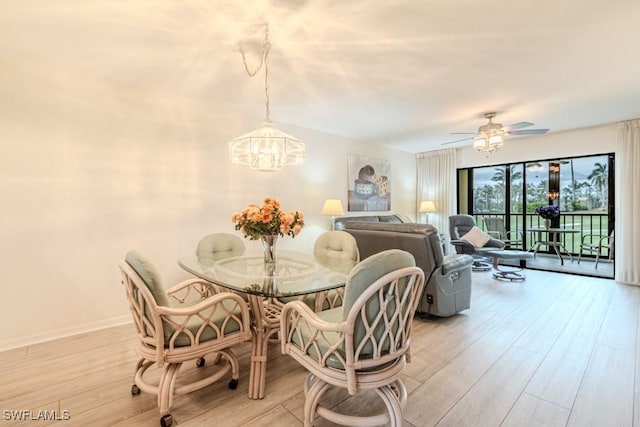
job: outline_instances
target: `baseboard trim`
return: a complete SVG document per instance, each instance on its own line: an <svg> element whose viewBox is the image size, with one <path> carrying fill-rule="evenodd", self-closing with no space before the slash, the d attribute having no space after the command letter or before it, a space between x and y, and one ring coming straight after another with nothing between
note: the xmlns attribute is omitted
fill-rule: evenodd
<svg viewBox="0 0 640 427"><path fill-rule="evenodd" d="M128 323L132 323L131 315L127 315L105 320L49 331L18 338L6 341L0 344L0 352L41 343L80 334L99 330L122 325Z"/></svg>

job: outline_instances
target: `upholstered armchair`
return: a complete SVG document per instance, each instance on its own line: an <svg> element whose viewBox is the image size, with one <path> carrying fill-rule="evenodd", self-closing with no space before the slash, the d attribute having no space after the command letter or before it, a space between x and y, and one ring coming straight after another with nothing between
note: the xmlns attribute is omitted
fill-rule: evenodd
<svg viewBox="0 0 640 427"><path fill-rule="evenodd" d="M401 378L408 356L412 322L418 299L424 285L424 273L415 264L413 256L405 251L394 249L375 254L356 265L350 273L347 279L343 306L316 313L301 301L290 302L283 307L281 317L281 344L282 352L291 356L309 371L305 384L304 427L311 426L316 415L341 425L381 425L402 426L403 420L402 412L407 398L407 392ZM374 389L385 404L387 412L363 417L340 413L320 404L321 397L332 387L344 388L353 396L361 391Z"/></svg>
<svg viewBox="0 0 640 427"><path fill-rule="evenodd" d="M150 262L136 251L130 251L119 265L138 339L137 349L140 357L136 369L131 394L136 395L142 391L156 395L161 417L160 422L163 427L172 425L173 417L169 412L174 395L184 394L208 386L231 372L229 388L236 389L239 377L239 362L229 347L251 338L248 307L241 297L228 292L220 292L207 282L197 279L187 280L172 287L165 291L156 269ZM214 373L206 377L190 376L191 382L180 384L176 379L183 362L194 361L197 367L202 367L208 354L213 355L216 362L225 361ZM161 369L160 381L152 381L144 375L154 363Z"/></svg>
<svg viewBox="0 0 640 427"><path fill-rule="evenodd" d="M481 231L477 226L474 218L469 215L451 215L449 219L450 243L455 247L457 254L467 254L472 256L474 260L472 269L475 271L490 270L492 267L490 263L484 261L487 257L487 252L504 249L505 245L503 241L492 237Z"/></svg>

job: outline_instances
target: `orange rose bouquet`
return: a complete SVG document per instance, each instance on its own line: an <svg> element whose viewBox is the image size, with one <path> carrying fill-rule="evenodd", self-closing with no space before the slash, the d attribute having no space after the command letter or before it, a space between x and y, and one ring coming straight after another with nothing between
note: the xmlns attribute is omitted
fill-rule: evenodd
<svg viewBox="0 0 640 427"><path fill-rule="evenodd" d="M281 210L280 202L273 198L265 198L262 206L251 204L240 212L233 213L232 218L236 230L240 230L244 235L244 237L253 240L257 240L264 236L283 236L287 235L293 237L299 234L304 226L304 219L303 212L299 211L294 211L286 212Z"/></svg>

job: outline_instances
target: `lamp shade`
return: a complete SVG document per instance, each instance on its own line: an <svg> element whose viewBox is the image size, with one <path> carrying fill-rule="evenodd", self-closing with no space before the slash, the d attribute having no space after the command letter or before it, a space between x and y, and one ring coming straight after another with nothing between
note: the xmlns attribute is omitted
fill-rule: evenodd
<svg viewBox="0 0 640 427"><path fill-rule="evenodd" d="M474 148L478 151L487 151L489 146L487 139L483 136L476 136L473 140L473 144Z"/></svg>
<svg viewBox="0 0 640 427"><path fill-rule="evenodd" d="M344 214L342 203L339 199L327 199L324 203L321 214L326 215L340 215Z"/></svg>
<svg viewBox="0 0 640 427"><path fill-rule="evenodd" d="M503 139L501 135L494 135L489 138L489 150L492 151L496 150L502 147L503 145Z"/></svg>
<svg viewBox="0 0 640 427"><path fill-rule="evenodd" d="M419 208L419 212L424 213L431 213L436 212L436 208L434 202L432 201L422 201Z"/></svg>

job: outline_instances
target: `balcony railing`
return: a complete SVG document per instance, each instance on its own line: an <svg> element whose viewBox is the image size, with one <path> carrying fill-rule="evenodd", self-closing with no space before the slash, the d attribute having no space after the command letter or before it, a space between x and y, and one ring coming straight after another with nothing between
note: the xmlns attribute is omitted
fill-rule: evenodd
<svg viewBox="0 0 640 427"><path fill-rule="evenodd" d="M583 236L587 234L597 234L608 237L609 233L608 215L604 214L576 213L566 213L562 212L560 216L558 225L562 228L574 229L580 231L577 233L569 233L563 234L564 245L570 253L577 256L580 251L580 246ZM505 215L488 213L472 214L481 230L487 231L483 220L484 217L499 217L503 219L508 231L518 231L523 232L523 250L529 250L535 242L537 232L529 231L531 228L544 227L544 219L535 214L511 214L508 221ZM601 252L600 256L609 257L609 248L604 248ZM595 253L589 256L595 256Z"/></svg>

